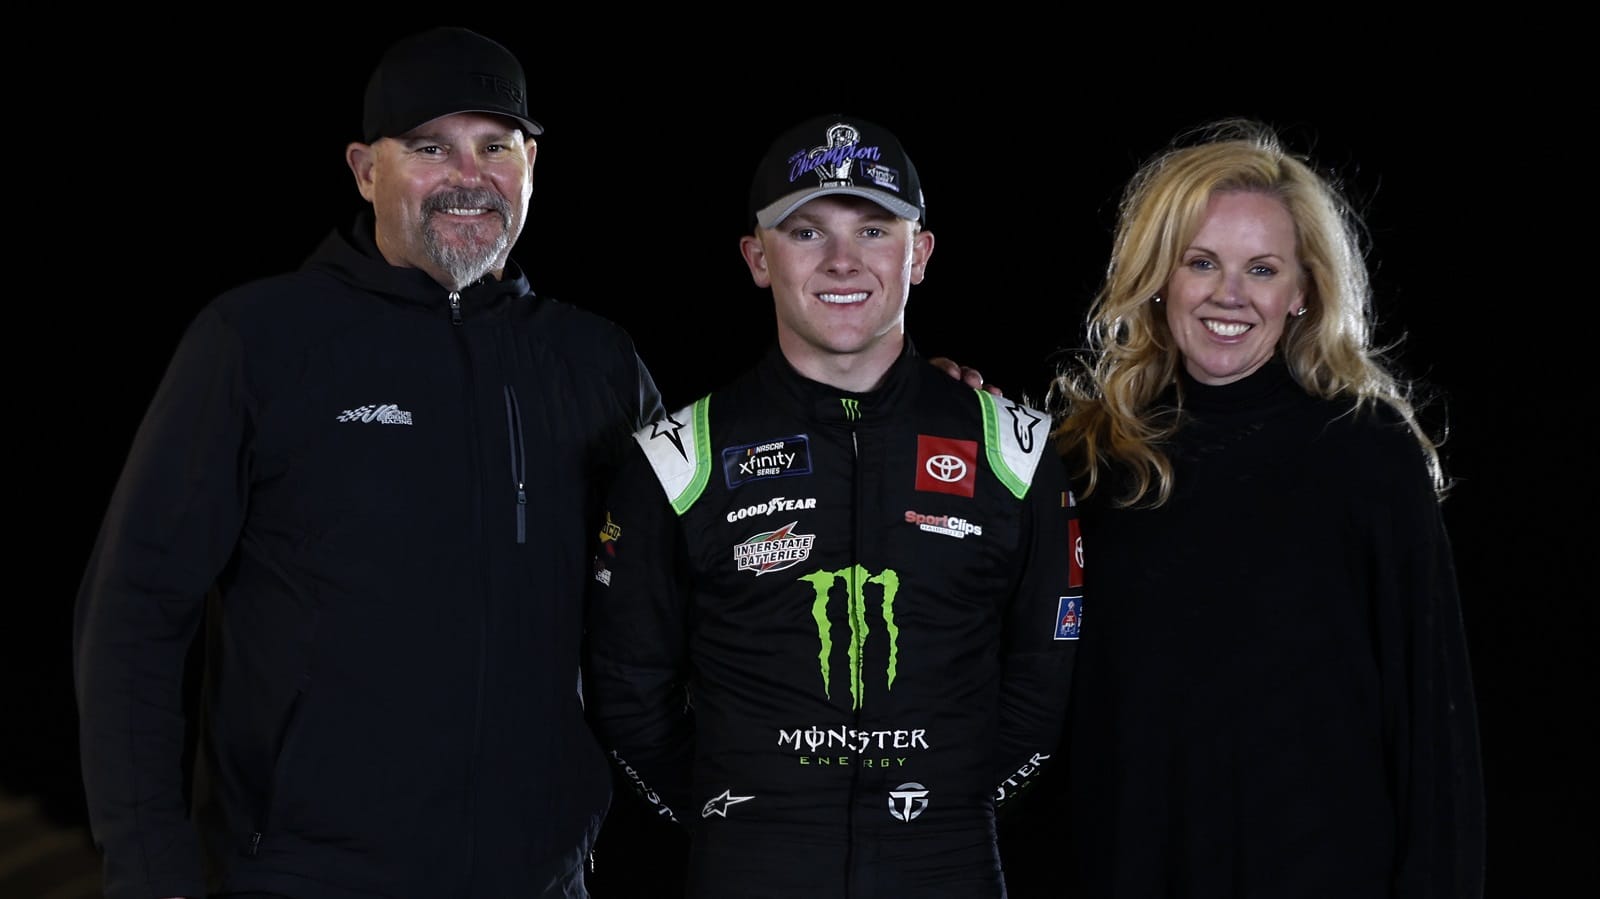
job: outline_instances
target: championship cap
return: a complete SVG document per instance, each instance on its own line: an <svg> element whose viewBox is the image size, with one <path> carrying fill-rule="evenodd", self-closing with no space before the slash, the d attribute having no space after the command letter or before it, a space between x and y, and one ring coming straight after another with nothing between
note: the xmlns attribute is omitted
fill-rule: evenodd
<svg viewBox="0 0 1600 899"><path fill-rule="evenodd" d="M469 29L457 27L439 27L403 38L389 47L372 73L366 87L363 118L363 140L369 144L382 137L395 137L436 118L463 112L483 112L514 118L529 136L542 134L544 128L528 116L524 70L514 55L502 45Z"/></svg>
<svg viewBox="0 0 1600 899"><path fill-rule="evenodd" d="M774 228L798 208L813 198L828 195L849 195L869 199L902 218L922 222L927 214L917 171L894 135L883 127L850 115L817 116L785 132L772 144L756 170L750 193L750 215L760 227Z"/></svg>

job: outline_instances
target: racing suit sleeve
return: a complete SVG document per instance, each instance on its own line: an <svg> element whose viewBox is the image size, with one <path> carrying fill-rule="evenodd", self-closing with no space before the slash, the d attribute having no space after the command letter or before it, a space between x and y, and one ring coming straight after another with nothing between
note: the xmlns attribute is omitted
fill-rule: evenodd
<svg viewBox="0 0 1600 899"><path fill-rule="evenodd" d="M606 375L620 406L614 431L609 430L595 447L591 457L595 464L588 478L584 527L591 536L599 530L608 490L614 482L618 471L635 445L630 434L665 416L663 400L651 373L638 353L631 339L618 328L619 344L610 356L616 363Z"/></svg>
<svg viewBox="0 0 1600 899"><path fill-rule="evenodd" d="M1083 606L1081 545L1077 528L1077 510L1061 461L1051 452L1039 464L1025 499L1019 577L1005 611L1001 653L1002 679L1000 689L995 804L997 811L1034 784L1055 753L1064 724Z"/></svg>
<svg viewBox="0 0 1600 899"><path fill-rule="evenodd" d="M184 799L185 712L183 699L186 657L201 621L206 593L230 556L244 520L247 486L249 410L236 333L215 312L205 309L187 329L140 425L106 511L77 595L73 638L74 672L79 719L82 772L93 838L104 856L103 892L108 898L205 895L199 842Z"/></svg>
<svg viewBox="0 0 1600 899"><path fill-rule="evenodd" d="M680 823L688 803L693 745L693 722L689 701L687 552L681 524L641 450L630 440L631 451L610 490L588 593L585 682L589 714L604 749L637 795L662 817Z"/></svg>

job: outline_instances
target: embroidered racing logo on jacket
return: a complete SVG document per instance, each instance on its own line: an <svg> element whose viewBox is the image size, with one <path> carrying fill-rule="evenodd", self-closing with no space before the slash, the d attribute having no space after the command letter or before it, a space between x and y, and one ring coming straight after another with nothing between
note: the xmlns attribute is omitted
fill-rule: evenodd
<svg viewBox="0 0 1600 899"><path fill-rule="evenodd" d="M337 422L350 422L407 425L413 425L412 413L401 409L395 404L374 405L370 404L343 411L336 417Z"/></svg>

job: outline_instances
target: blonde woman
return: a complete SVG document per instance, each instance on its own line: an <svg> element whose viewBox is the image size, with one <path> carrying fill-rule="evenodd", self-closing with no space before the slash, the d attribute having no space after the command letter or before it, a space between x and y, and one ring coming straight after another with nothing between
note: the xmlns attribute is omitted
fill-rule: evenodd
<svg viewBox="0 0 1600 899"><path fill-rule="evenodd" d="M1106 279L1089 313L1084 364L1062 368L1051 392L1059 418L1054 437L1082 496L1090 596L1074 681L1065 787L1070 794L1069 880L1080 886L1071 896L1212 897L1473 897L1483 890L1483 803L1476 712L1451 549L1439 509L1446 485L1436 445L1419 423L1408 389L1374 341L1361 223L1337 188L1261 122L1228 119L1190 133L1140 169L1124 191Z"/></svg>

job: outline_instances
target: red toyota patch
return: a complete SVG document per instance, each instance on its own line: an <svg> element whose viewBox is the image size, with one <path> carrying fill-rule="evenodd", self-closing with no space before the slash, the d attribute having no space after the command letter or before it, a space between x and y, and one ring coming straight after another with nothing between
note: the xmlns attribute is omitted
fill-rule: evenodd
<svg viewBox="0 0 1600 899"><path fill-rule="evenodd" d="M917 491L938 492L970 497L974 496L977 446L976 441L952 439L919 434L917 470L915 487Z"/></svg>

